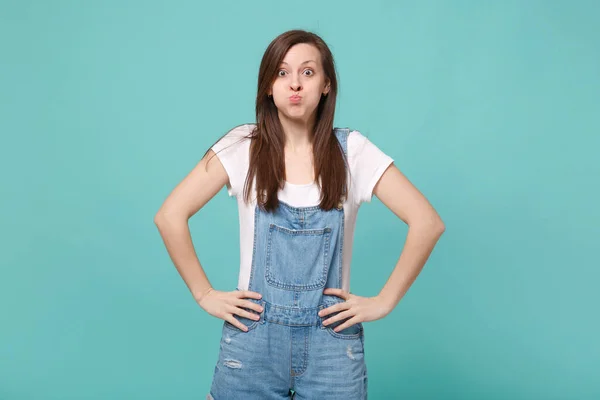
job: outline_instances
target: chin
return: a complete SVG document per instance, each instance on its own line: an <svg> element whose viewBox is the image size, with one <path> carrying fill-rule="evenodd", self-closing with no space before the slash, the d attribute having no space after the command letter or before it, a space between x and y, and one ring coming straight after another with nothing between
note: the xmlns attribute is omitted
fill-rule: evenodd
<svg viewBox="0 0 600 400"><path fill-rule="evenodd" d="M303 116L305 115L292 115L286 114L286 119L291 121L300 122L304 121L307 119Z"/></svg>
<svg viewBox="0 0 600 400"><path fill-rule="evenodd" d="M299 105L295 105L293 106L288 106L286 110L286 113L297 116L302 115L308 115L317 108L312 108L306 105L302 105L298 106Z"/></svg>

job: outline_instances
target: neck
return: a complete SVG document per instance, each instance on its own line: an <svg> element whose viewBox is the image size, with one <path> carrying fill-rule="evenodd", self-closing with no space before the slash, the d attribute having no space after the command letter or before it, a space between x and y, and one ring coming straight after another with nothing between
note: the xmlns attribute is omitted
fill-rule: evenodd
<svg viewBox="0 0 600 400"><path fill-rule="evenodd" d="M286 118L280 115L280 120L285 136L285 143L284 147L290 151L296 153L304 152L312 149L312 139L314 127L314 117L309 121L300 120L294 119L294 120Z"/></svg>

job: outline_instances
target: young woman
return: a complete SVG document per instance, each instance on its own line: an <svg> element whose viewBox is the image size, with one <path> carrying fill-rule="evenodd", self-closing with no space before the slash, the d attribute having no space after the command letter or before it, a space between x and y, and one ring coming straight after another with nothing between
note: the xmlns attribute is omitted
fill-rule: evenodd
<svg viewBox="0 0 600 400"><path fill-rule="evenodd" d="M445 228L439 216L427 200L395 166L392 159L356 130L333 127L337 90L336 72L331 51L319 36L305 31L293 30L276 37L266 50L260 66L256 104L256 123L236 126L210 148L199 163L168 197L156 215L155 221L171 258L200 307L223 322L220 350L208 399L262 400L292 398L299 399L367 399L367 373L364 356L364 322L380 319L392 311L419 273ZM362 202L370 202L374 193L396 216L409 225L408 235L396 267L380 293L374 297L363 297L350 293L350 264L357 211ZM194 251L187 221L226 185L229 196L237 197L240 221L241 265L236 291L219 291L211 286Z"/></svg>

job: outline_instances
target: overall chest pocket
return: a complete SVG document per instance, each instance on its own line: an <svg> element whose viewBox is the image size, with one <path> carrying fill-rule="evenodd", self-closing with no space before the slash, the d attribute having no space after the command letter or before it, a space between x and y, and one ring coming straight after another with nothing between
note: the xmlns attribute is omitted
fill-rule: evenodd
<svg viewBox="0 0 600 400"><path fill-rule="evenodd" d="M276 225L270 224L268 233L265 278L268 284L282 289L293 290L313 290L323 288L327 279L330 254L331 228L327 227L319 229L307 229L295 230Z"/></svg>

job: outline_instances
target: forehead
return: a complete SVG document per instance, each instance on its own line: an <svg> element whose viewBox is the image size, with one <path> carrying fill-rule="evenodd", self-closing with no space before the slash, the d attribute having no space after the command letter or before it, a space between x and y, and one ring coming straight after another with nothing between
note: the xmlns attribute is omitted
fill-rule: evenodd
<svg viewBox="0 0 600 400"><path fill-rule="evenodd" d="M299 65L309 60L313 60L315 62L307 63L307 65L318 63L320 62L320 53L314 45L303 43L297 44L291 47L283 58L282 63L284 62L290 65Z"/></svg>

